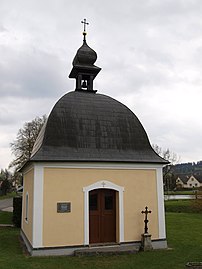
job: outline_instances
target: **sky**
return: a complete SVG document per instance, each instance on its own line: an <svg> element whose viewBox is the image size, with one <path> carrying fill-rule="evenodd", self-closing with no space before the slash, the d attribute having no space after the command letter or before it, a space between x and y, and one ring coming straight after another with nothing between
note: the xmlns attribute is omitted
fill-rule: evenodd
<svg viewBox="0 0 202 269"><path fill-rule="evenodd" d="M96 78L94 84L99 93L108 95L127 105L136 115L143 125L147 133L151 144L156 144L164 149L168 148L180 157L180 162L192 162L202 160L202 123L201 119L202 109L202 0L196 0L101 0L73 0L0 0L0 168L6 169L15 156L11 154L10 145L16 138L18 130L23 127L24 123L33 120L36 116L48 115L59 98L66 93L75 89L75 80L68 78L77 49L82 45L82 38L83 26L81 22L85 17L89 23L87 30L87 44L97 52L98 58L96 64L103 69Z"/></svg>

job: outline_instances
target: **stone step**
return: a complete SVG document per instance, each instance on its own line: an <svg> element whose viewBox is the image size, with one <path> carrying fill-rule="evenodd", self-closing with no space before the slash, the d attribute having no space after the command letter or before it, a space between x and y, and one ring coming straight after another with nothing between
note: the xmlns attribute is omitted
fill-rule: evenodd
<svg viewBox="0 0 202 269"><path fill-rule="evenodd" d="M88 256L105 255L111 255L130 254L134 254L140 251L138 246L130 245L114 245L112 246L106 246L90 247L78 250L75 250L74 255L77 256Z"/></svg>

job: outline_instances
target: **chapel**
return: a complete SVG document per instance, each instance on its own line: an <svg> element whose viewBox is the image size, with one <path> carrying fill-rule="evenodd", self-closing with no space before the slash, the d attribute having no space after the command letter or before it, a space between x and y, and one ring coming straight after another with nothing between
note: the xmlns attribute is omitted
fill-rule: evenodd
<svg viewBox="0 0 202 269"><path fill-rule="evenodd" d="M167 248L165 224L162 168L167 162L158 155L151 146L146 132L136 115L126 106L113 98L98 92L94 88L93 81L102 69L95 65L97 55L95 51L88 46L86 39L86 31L84 26L83 39L83 44L78 50L73 60L73 65L69 78L75 79L75 90L69 92L59 99L53 108L36 141L30 159L22 169L23 177L23 202L21 236L25 243L27 248L31 255L73 255L75 250L92 248L97 246L116 245L128 246L133 245L139 246L144 228L144 216L140 213L147 205L152 212L149 217L149 230L152 236L152 247L156 249Z"/></svg>

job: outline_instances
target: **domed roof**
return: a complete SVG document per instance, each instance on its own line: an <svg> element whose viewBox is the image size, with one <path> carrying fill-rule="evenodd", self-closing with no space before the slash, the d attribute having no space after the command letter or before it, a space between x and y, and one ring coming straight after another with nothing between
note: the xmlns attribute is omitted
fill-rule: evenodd
<svg viewBox="0 0 202 269"><path fill-rule="evenodd" d="M111 97L101 94L96 94L85 91L76 91L67 93L55 105L39 135L33 149L31 160L36 161L86 161L121 162L166 163L166 161L156 154L149 143L148 137L143 127L138 119L132 111L124 105Z"/></svg>

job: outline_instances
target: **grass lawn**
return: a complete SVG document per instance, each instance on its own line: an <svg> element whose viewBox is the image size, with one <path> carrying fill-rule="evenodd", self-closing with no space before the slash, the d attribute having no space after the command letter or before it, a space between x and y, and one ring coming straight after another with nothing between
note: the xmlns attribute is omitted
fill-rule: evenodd
<svg viewBox="0 0 202 269"><path fill-rule="evenodd" d="M0 224L12 224L12 214L13 213L9 212L0 211Z"/></svg>
<svg viewBox="0 0 202 269"><path fill-rule="evenodd" d="M167 268L178 269L185 268L185 264L190 261L202 261L202 214L166 212L168 246L172 249L140 253L134 255L130 255L91 257L40 257L30 257L23 254L19 241L19 230L15 228L0 228L0 268L5 269L52 269L74 269L72 268L87 269L105 268L116 269L135 269L133 268L142 269L169 269Z"/></svg>

